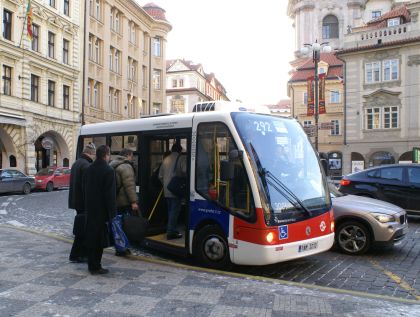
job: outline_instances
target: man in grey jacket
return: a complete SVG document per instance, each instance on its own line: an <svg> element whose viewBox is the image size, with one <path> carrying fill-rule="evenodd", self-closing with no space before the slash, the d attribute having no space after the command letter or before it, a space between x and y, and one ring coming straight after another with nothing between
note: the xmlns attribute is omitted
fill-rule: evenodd
<svg viewBox="0 0 420 317"><path fill-rule="evenodd" d="M168 240L181 238L182 234L177 231L177 226L178 218L181 208L181 201L183 197L178 197L171 192L167 187L173 176L186 176L186 172L187 168L186 163L186 156L181 155L182 151L182 147L179 143L174 143L171 149L171 154L164 159L159 171L159 178L163 184L164 194L167 203L168 211L167 238ZM174 172L175 163L177 165Z"/></svg>

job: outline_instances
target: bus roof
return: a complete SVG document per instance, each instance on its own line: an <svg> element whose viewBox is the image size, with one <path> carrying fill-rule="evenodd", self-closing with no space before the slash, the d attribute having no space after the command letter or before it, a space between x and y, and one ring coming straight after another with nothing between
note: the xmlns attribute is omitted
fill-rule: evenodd
<svg viewBox="0 0 420 317"><path fill-rule="evenodd" d="M222 116L230 117L230 114L234 112L251 112L246 109L238 109L234 107L230 109L224 108L219 110L211 111L195 112L183 114L170 114L154 116L147 116L140 118L98 123L87 124L82 126L80 129L80 135L93 135L119 133L127 133L137 131L164 130L174 129L191 128L194 117L215 117L216 120L220 120L221 115Z"/></svg>

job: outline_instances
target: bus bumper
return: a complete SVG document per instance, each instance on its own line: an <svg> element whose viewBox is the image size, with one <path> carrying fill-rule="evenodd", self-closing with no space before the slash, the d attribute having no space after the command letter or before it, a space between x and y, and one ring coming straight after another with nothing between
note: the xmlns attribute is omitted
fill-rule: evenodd
<svg viewBox="0 0 420 317"><path fill-rule="evenodd" d="M266 265L290 260L308 256L327 251L331 248L334 242L334 233L332 233L327 235L306 240L299 241L286 244L268 245L260 245L239 240L236 240L235 246L230 245L231 260L233 263L241 265Z"/></svg>

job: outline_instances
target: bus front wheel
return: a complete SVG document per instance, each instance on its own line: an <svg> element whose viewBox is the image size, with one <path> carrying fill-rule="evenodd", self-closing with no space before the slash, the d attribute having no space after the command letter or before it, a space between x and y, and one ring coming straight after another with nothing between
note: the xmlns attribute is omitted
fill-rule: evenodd
<svg viewBox="0 0 420 317"><path fill-rule="evenodd" d="M197 234L195 240L193 252L194 252L194 257L203 265L210 268L219 269L225 269L230 268L232 264L230 260L228 244L224 234L220 227L216 225L207 225L200 230Z"/></svg>

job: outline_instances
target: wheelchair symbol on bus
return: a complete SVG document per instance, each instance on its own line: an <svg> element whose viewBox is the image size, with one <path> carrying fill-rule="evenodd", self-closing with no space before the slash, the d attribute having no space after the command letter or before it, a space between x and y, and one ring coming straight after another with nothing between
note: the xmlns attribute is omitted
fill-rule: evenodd
<svg viewBox="0 0 420 317"><path fill-rule="evenodd" d="M288 237L288 225L284 225L279 227L279 238L282 239L287 239Z"/></svg>

